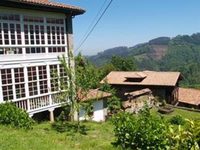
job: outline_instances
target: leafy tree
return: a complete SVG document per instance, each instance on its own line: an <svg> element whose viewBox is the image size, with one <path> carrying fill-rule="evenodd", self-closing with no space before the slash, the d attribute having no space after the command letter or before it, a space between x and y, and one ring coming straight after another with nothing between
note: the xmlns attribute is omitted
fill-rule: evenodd
<svg viewBox="0 0 200 150"><path fill-rule="evenodd" d="M111 59L110 63L113 65L116 71L132 71L136 70L136 67L134 59L130 57L126 58L125 58L118 56L113 56Z"/></svg>
<svg viewBox="0 0 200 150"><path fill-rule="evenodd" d="M60 90L61 88L60 96L59 98L65 101L67 97L68 99L67 104L70 105L70 114L72 122L74 120L73 118L76 113L79 114L76 116L79 116L80 106L82 102L82 99L85 98L89 90L90 89L94 88L99 84L98 81L98 72L96 72L95 68L84 59L80 53L77 58L76 56L75 63L75 71L73 68L73 62L74 62L72 53L71 55L70 53L69 61L66 60L65 56L60 57L59 59L61 63L61 65L64 69L65 72L68 76L68 81L67 85L66 83L61 77L60 84ZM77 117L77 132L79 132L81 128L80 124L79 117Z"/></svg>

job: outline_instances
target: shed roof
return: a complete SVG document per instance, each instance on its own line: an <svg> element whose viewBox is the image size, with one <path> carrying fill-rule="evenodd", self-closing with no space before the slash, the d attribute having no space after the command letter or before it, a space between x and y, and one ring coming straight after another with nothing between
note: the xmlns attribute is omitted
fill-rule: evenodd
<svg viewBox="0 0 200 150"><path fill-rule="evenodd" d="M196 106L200 105L200 90L189 88L179 88L179 94L178 101L184 103L192 105L196 105Z"/></svg>
<svg viewBox="0 0 200 150"><path fill-rule="evenodd" d="M72 15L79 15L84 13L85 11L85 10L79 7L74 6L65 4L52 1L48 0L1 0L0 2L1 6L7 6L16 7L20 7L34 9L39 9L44 10L55 11L69 13Z"/></svg>
<svg viewBox="0 0 200 150"><path fill-rule="evenodd" d="M109 97L113 94L106 92L102 91L98 89L93 89L89 90L85 95L82 95L82 97L79 93L79 97L80 95L81 97L81 101L98 100L100 100L100 99Z"/></svg>
<svg viewBox="0 0 200 150"><path fill-rule="evenodd" d="M181 75L180 72L165 72L147 71L143 71L139 72L133 71L112 71L100 82L102 83L107 82L108 84L117 85L137 85L162 86L175 86L180 78ZM143 79L139 81L128 81L127 78L133 78L131 79L137 78L139 74L142 74Z"/></svg>

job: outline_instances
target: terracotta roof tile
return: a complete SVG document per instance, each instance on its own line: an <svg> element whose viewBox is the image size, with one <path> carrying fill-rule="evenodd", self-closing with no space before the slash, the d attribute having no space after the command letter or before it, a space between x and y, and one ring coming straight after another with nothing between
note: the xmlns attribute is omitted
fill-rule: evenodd
<svg viewBox="0 0 200 150"><path fill-rule="evenodd" d="M109 84L127 85L146 85L163 86L175 86L179 79L181 74L179 73L181 72L165 72L147 71L138 72L130 71L125 72L123 71L112 71L100 82L103 83L106 81ZM127 78L131 78L133 79L138 77L139 74L141 77L141 73L144 78L142 81L135 82L127 81Z"/></svg>
<svg viewBox="0 0 200 150"><path fill-rule="evenodd" d="M80 95L78 96L80 96L82 100L80 101L85 101L97 99L97 100L100 99L108 97L109 97L113 94L107 92L101 91L98 89L92 89L90 90L89 90L87 94L82 96Z"/></svg>
<svg viewBox="0 0 200 150"><path fill-rule="evenodd" d="M200 105L200 90L188 88L179 88L179 96L178 101L184 103L194 105L198 105L196 106Z"/></svg>
<svg viewBox="0 0 200 150"><path fill-rule="evenodd" d="M20 3L33 5L34 7L34 5L37 6L42 6L51 7L63 9L69 9L75 11L77 11L81 14L85 12L86 11L82 9L82 8L70 5L65 4L52 1L48 0L7 0L7 1Z"/></svg>

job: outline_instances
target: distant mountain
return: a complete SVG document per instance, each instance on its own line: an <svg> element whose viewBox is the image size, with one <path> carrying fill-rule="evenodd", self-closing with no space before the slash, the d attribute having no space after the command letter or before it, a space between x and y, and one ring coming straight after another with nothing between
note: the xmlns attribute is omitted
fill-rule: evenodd
<svg viewBox="0 0 200 150"><path fill-rule="evenodd" d="M136 45L132 47L124 47L126 46L117 47L105 50L104 51L97 54L98 55L89 56L88 59L93 63L98 66L100 66L104 64L110 60L112 56L120 56L122 57L131 56L135 57L138 61L140 61L144 59L154 59L158 60L162 58L165 54L168 48L168 43L170 42L170 38L168 37L161 37L154 39L149 41L149 42Z"/></svg>
<svg viewBox="0 0 200 150"><path fill-rule="evenodd" d="M120 56L124 57L128 55L129 55L130 51L128 47L117 47L109 49L108 49L102 52L100 52L96 55L92 56L88 56L88 59L93 63L98 66L100 66L108 62L112 57L113 56Z"/></svg>
<svg viewBox="0 0 200 150"><path fill-rule="evenodd" d="M179 35L173 38L165 37L161 37L153 39L148 42L136 45L132 47L117 47L109 49L99 53L96 55L88 57L88 60L97 66L101 66L109 62L112 56L131 57L135 60L138 70L149 70L172 71L179 71L183 73L184 79L184 85L193 86L200 86L200 33L197 33L190 36L188 35Z"/></svg>

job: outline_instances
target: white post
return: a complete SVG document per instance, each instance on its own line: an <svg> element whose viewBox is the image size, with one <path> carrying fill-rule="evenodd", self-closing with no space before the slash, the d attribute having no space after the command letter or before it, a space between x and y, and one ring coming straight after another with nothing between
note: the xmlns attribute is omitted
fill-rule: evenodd
<svg viewBox="0 0 200 150"><path fill-rule="evenodd" d="M11 72L12 82L13 96L13 100L16 100L16 94L15 83L15 79L14 68L11 68Z"/></svg>
<svg viewBox="0 0 200 150"><path fill-rule="evenodd" d="M29 117L32 118L33 116L33 114L29 114Z"/></svg>
<svg viewBox="0 0 200 150"><path fill-rule="evenodd" d="M38 95L40 95L40 90L39 77L39 66L35 66L36 68L36 73L37 81L37 85Z"/></svg>
<svg viewBox="0 0 200 150"><path fill-rule="evenodd" d="M42 18L44 19L44 36L45 40L44 38L45 42L45 45L48 45L48 41L47 30L47 24L46 17ZM50 48L46 47L45 48L45 53L48 53L48 49Z"/></svg>
<svg viewBox="0 0 200 150"><path fill-rule="evenodd" d="M50 122L53 123L54 121L54 108L52 108L48 110L50 113Z"/></svg>
<svg viewBox="0 0 200 150"><path fill-rule="evenodd" d="M51 88L50 75L50 67L48 63L46 64L47 74L47 84L49 96L49 104L52 105L52 100L50 92L51 92Z"/></svg>
<svg viewBox="0 0 200 150"><path fill-rule="evenodd" d="M25 93L27 99L29 96L29 92L28 81L28 77L27 66L24 66L24 74L25 88ZM30 102L28 98L27 101L27 111L30 111Z"/></svg>
<svg viewBox="0 0 200 150"><path fill-rule="evenodd" d="M25 39L24 28L24 24L23 15L20 15L20 19L21 31L21 37L22 45L25 45ZM26 50L24 46L22 49L22 54L25 55L26 54Z"/></svg>

